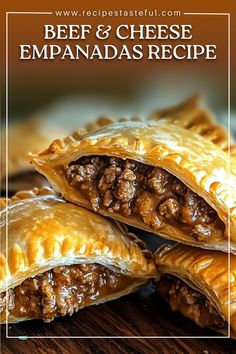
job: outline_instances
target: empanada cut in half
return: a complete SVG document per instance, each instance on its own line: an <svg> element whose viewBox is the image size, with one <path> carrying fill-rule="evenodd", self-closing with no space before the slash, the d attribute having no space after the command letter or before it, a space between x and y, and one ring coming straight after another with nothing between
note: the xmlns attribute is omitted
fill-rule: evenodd
<svg viewBox="0 0 236 354"><path fill-rule="evenodd" d="M31 161L38 171L46 176L49 181L57 191L61 192L65 199L97 212L136 227L152 232L169 239L206 248L227 251L228 247L229 225L231 229L231 251L236 253L236 194L235 190L236 182L236 163L232 160L230 168L227 154L211 142L197 134L175 125L160 121L158 122L128 122L109 125L99 130L83 135L68 137L64 140L56 140L45 150L36 155L31 155Z"/></svg>
<svg viewBox="0 0 236 354"><path fill-rule="evenodd" d="M230 255L230 266L228 270L228 254L218 251L209 251L198 248L177 244L173 246L169 245L162 245L157 251L155 255L155 260L160 274L160 278L156 284L156 289L161 296L170 306L173 311L177 311L194 321L195 323L204 328L211 328L226 335L231 331L231 337L236 338L236 256Z"/></svg>
<svg viewBox="0 0 236 354"><path fill-rule="evenodd" d="M0 263L1 321L16 322L34 319L41 319L47 323L59 316L71 315L86 306L97 304L121 297L134 291L146 283L149 279L157 276L152 254L137 237L127 232L126 228L117 222L105 218L79 206L67 202L55 195L36 190L32 192L19 192L9 203L8 208L1 211L1 246ZM8 230L8 243L6 239L6 230ZM8 228L5 227L8 219ZM2 204L7 203L3 199Z"/></svg>

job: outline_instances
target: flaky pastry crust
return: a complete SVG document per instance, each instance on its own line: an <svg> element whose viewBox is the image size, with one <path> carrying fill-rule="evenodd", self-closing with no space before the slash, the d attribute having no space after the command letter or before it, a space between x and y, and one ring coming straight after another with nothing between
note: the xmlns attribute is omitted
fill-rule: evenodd
<svg viewBox="0 0 236 354"><path fill-rule="evenodd" d="M209 251L194 247L175 244L177 245L163 245L155 252L155 259L160 275L169 274L173 275L181 279L191 287L204 295L212 303L224 320L229 321L229 317L228 315L230 312L230 322L232 330L232 336L236 339L236 256L231 255L230 260L230 268L228 274L228 257L227 253L216 251Z"/></svg>
<svg viewBox="0 0 236 354"><path fill-rule="evenodd" d="M217 212L219 217L225 223L225 234L220 242L209 239L205 242L196 241L173 226L166 226L156 232L160 235L181 242L208 248L216 248L227 252L228 222L231 228L231 241L232 252L236 252L236 197L235 193L236 177L236 163L232 160L229 179L229 166L227 154L211 142L195 133L186 130L178 126L161 121L157 122L126 122L109 125L100 130L84 135L80 132L62 140L55 140L46 150L31 156L31 162L40 173L44 174L57 191L61 193L68 200L91 209L91 204L83 198L80 192L71 187L65 177L65 170L71 162L76 160L83 156L96 155L114 156L125 159L131 159L151 166L164 168L179 179L193 191L203 198ZM132 216L124 217L115 212L110 215L115 219L140 228L153 232L153 230ZM104 215L108 215L105 211L101 211Z"/></svg>

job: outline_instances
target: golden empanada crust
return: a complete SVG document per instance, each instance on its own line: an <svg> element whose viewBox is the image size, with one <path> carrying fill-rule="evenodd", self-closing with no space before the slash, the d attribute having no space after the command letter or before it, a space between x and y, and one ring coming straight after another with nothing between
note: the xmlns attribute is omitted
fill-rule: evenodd
<svg viewBox="0 0 236 354"><path fill-rule="evenodd" d="M125 274L144 281L149 278L156 277L156 270L151 252L147 250L143 242L134 235L129 233L124 225L93 213L86 209L67 202L48 189L36 190L32 191L19 192L15 197L7 201L8 207L1 210L1 243L0 266L0 293L8 288L12 288L20 284L29 277L33 277L57 266L84 263L98 263ZM2 206L6 205L6 200L3 200ZM5 226L8 220L8 227Z"/></svg>
<svg viewBox="0 0 236 354"><path fill-rule="evenodd" d="M212 240L205 242L199 242L189 237L183 232L174 228L166 230L159 229L157 233L164 237L206 248L215 248L227 251L228 219L231 227L232 252L236 252L236 247L234 243L236 239L236 197L235 193L236 177L236 162L231 160L231 169L229 169L229 162L227 154L211 142L195 133L160 120L159 122L126 122L109 125L99 130L86 134L80 132L62 140L56 140L45 150L35 155L31 155L31 161L38 171L46 176L55 189L61 193L66 199L90 209L90 204L83 198L81 194L68 184L65 175L65 170L71 161L75 161L83 156L98 155L113 156L126 159L131 159L152 166L162 167L179 179L192 190L204 199L216 211L226 227L225 237L219 243ZM112 217L118 220L152 232L154 231L132 217L124 217L113 212Z"/></svg>
<svg viewBox="0 0 236 354"><path fill-rule="evenodd" d="M229 266L229 261L227 253L216 251L209 251L194 247L176 244L177 245L163 245L155 252L155 260L160 274L171 274L176 276L184 281L207 297L225 320L229 321L229 312L231 327L236 335L236 256L230 254L230 269Z"/></svg>

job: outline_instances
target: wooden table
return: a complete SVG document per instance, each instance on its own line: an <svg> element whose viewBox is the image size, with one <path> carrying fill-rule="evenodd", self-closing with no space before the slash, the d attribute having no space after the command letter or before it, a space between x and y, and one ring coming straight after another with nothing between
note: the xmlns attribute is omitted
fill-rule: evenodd
<svg viewBox="0 0 236 354"><path fill-rule="evenodd" d="M89 339L85 338L74 339L52 338L45 339L37 338L27 338L27 336L46 336L50 337L61 336L180 336L217 336L215 332L208 330L204 330L197 326L191 321L185 318L178 313L172 312L168 306L155 292L151 284L148 287L126 297L101 305L83 309L71 317L60 318L46 325L41 321L32 321L9 326L8 336L20 336L22 339L10 338L6 339L6 327L2 326L1 330L2 340L2 353L66 353L91 353L95 354L106 353L167 353L190 353L194 354L199 353L207 354L222 353L236 353L236 341L218 338L214 339L187 339L181 338L177 339L131 338L102 339L98 338ZM141 237L148 241L149 248L154 249L162 242L160 238L142 233Z"/></svg>

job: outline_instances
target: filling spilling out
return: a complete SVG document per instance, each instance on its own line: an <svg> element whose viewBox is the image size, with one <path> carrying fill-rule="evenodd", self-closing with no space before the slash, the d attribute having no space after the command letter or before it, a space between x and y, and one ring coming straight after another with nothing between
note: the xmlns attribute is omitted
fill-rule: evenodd
<svg viewBox="0 0 236 354"><path fill-rule="evenodd" d="M70 185L80 192L86 200L90 202L93 209L97 212L104 210L109 213L118 213L124 216L132 216L142 220L147 226L156 231L164 227L164 225L171 225L181 230L195 239L200 241L208 239L221 239L224 233L224 225L213 208L208 204L199 196L192 191L177 178L162 168L149 166L129 159L125 160L120 158L101 156L87 156L71 162L65 172L66 177Z"/></svg>
<svg viewBox="0 0 236 354"><path fill-rule="evenodd" d="M56 267L48 271L31 278L26 279L18 286L13 289L8 290L7 295L8 317L34 318L43 319L44 322L50 322L56 317L60 316L71 315L76 312L81 308L90 305L107 296L117 293L130 285L134 281L129 277L115 272L101 265L95 263L93 264L85 264ZM0 313L6 314L6 293L2 293L1 298Z"/></svg>
<svg viewBox="0 0 236 354"><path fill-rule="evenodd" d="M227 322L223 319L215 308L204 295L193 289L189 286L183 281L172 275L166 274L161 278L157 284L157 291L161 296L170 306L173 311L177 311L194 321L195 323L204 328L207 327L212 328L218 330L227 330Z"/></svg>

